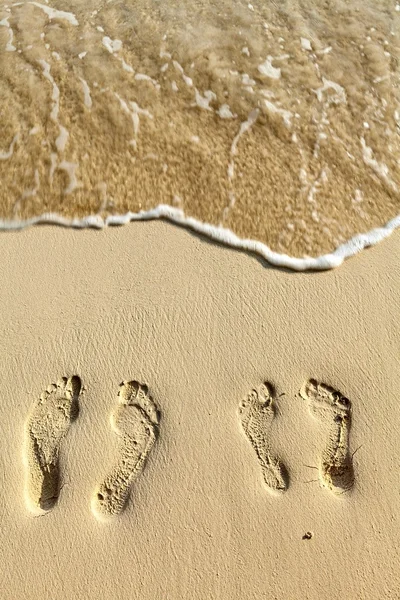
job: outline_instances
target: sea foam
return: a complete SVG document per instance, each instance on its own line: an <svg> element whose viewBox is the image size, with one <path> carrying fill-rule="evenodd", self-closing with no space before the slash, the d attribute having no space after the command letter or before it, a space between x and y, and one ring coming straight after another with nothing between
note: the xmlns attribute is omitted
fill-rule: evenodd
<svg viewBox="0 0 400 600"><path fill-rule="evenodd" d="M358 234L336 248L333 252L315 257L309 257L299 258L276 252L260 241L249 239L242 239L230 230L221 226L217 226L204 223L192 217L187 217L182 210L161 203L153 209L136 213L130 212L119 215L110 215L103 219L100 215L91 215L81 218L67 218L55 213L45 213L39 216L24 220L0 220L0 230L19 230L37 224L52 224L82 229L87 228L101 229L105 227L123 225L133 221L165 219L175 224L186 227L215 241L237 249L255 253L264 258L266 262L274 266L286 268L296 271L321 270L328 270L339 266L348 258L355 255L365 248L373 246L391 235L394 230L400 227L400 214L381 227L375 228L365 233Z"/></svg>

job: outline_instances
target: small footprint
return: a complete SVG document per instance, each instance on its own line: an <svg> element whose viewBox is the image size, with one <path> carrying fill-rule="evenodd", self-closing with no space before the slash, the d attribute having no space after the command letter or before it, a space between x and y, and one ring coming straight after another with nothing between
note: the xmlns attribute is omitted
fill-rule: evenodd
<svg viewBox="0 0 400 600"><path fill-rule="evenodd" d="M111 416L111 425L121 440L120 460L97 489L92 500L92 510L99 519L117 516L122 512L128 499L132 485L144 469L145 462L158 436L159 414L156 406L148 392L147 386L140 384L136 381L120 384L118 396L119 405Z"/></svg>
<svg viewBox="0 0 400 600"><path fill-rule="evenodd" d="M239 413L243 429L247 437L255 451L259 461L265 483L270 491L274 493L281 493L287 490L289 482L289 478L286 468L277 457L271 455L268 441L270 428L275 415L273 400L273 389L270 384L266 383L259 386L257 390L253 389L241 403L239 409Z"/></svg>
<svg viewBox="0 0 400 600"><path fill-rule="evenodd" d="M354 473L351 456L349 450L349 436L351 424L351 402L337 391L326 385L311 379L305 383L300 392L301 396L309 402L309 409L311 414L325 424L328 432L328 443L322 454L319 468L321 483L334 493L339 494L350 490L354 484Z"/></svg>
<svg viewBox="0 0 400 600"><path fill-rule="evenodd" d="M26 475L26 493L28 505L32 512L39 513L46 512L53 508L58 499L60 488L59 453L62 440L67 433L71 423L77 418L79 411L79 398L81 391L81 381L79 377L74 376L69 378L65 377L53 384L43 393L35 404L26 425L26 440L25 453Z"/></svg>

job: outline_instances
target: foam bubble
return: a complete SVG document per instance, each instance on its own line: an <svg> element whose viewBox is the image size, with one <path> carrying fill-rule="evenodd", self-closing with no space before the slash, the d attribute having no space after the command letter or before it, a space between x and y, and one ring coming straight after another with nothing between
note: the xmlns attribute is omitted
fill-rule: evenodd
<svg viewBox="0 0 400 600"><path fill-rule="evenodd" d="M263 75L268 77L272 79L279 79L281 76L281 70L282 69L273 67L272 62L273 58L270 56L268 56L265 62L259 65L258 68L259 72Z"/></svg>

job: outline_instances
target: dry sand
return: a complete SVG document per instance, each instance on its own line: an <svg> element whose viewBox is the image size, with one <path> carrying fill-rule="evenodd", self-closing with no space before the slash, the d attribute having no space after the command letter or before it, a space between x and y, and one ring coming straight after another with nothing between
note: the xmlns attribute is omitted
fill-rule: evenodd
<svg viewBox="0 0 400 600"><path fill-rule="evenodd" d="M272 269L253 256L220 247L186 231L159 221L99 232L43 227L1 236L0 299L1 388L0 585L2 600L49 598L171 600L313 599L395 599L399 597L399 391L399 234L352 259L335 271L298 274ZM319 387L320 403L303 398L313 392L303 386L311 378L334 388L350 400ZM135 380L147 385L150 391L127 383ZM124 435L117 435L110 420L111 415ZM255 388L263 402L247 396ZM244 431L242 421L257 450L259 459Z"/></svg>
<svg viewBox="0 0 400 600"><path fill-rule="evenodd" d="M217 0L136 0L99 2L95 0L52 0L48 5L44 2L0 3L0 220L18 221L51 212L67 217L102 216L144 211L166 203L201 221L224 226L241 237L259 240L275 250L298 257L330 252L356 234L381 225L400 213L399 142L400 122L398 80L400 15L395 0L311 1Z"/></svg>

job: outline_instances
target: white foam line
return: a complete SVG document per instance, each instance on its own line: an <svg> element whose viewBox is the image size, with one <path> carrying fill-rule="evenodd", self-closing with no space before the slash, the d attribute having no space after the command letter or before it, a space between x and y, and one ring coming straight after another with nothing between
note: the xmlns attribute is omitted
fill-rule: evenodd
<svg viewBox="0 0 400 600"><path fill-rule="evenodd" d="M86 80L82 78L79 78L81 82L84 96L84 105L89 109L91 109L92 105L92 100L90 90L90 88Z"/></svg>
<svg viewBox="0 0 400 600"><path fill-rule="evenodd" d="M193 85L193 79L186 75L183 68L179 62L175 60L172 60L173 64L175 68L182 76L182 78L188 87L192 87Z"/></svg>
<svg viewBox="0 0 400 600"><path fill-rule="evenodd" d="M4 26L8 29L8 33L9 39L6 45L5 50L9 52L16 51L16 47L14 46L12 42L13 42L14 34L12 29L9 23L9 20L10 16L7 16L0 21L0 26Z"/></svg>
<svg viewBox="0 0 400 600"><path fill-rule="evenodd" d="M62 11L58 10L34 1L29 3L39 8L49 16L49 20L56 19L64 20L68 21L72 25L76 26L79 24L74 14L70 12ZM24 3L19 3L12 6L16 6Z"/></svg>
<svg viewBox="0 0 400 600"><path fill-rule="evenodd" d="M372 148L366 145L365 138L361 137L361 142L363 157L365 164L373 169L378 176L387 183L387 184L394 192L398 191L397 187L395 183L391 178L389 174L389 170L388 166L384 163L380 163L374 158Z"/></svg>
<svg viewBox="0 0 400 600"><path fill-rule="evenodd" d="M322 86L316 90L313 90L317 97L320 102L324 101L323 100L323 92L332 89L336 92L336 94L328 97L328 104L339 104L341 103L346 104L347 100L346 93L343 87L336 83L323 77L322 76L323 86Z"/></svg>
<svg viewBox="0 0 400 600"><path fill-rule="evenodd" d="M113 40L109 37L105 35L102 39L102 43L105 48L112 54L119 51L122 47L122 41L118 39Z"/></svg>
<svg viewBox="0 0 400 600"><path fill-rule="evenodd" d="M119 57L119 59L121 63L124 70L128 72L133 73L135 72L132 66L125 62L123 58L121 57Z"/></svg>
<svg viewBox="0 0 400 600"><path fill-rule="evenodd" d="M51 74L50 70L51 68L49 63L42 59L38 60L38 62L42 67L43 71L43 75L52 85L53 90L52 95L53 106L50 115L51 119L58 124L59 104L60 91L54 79Z"/></svg>
<svg viewBox="0 0 400 600"><path fill-rule="evenodd" d="M213 111L213 108L209 106L210 102L217 99L217 97L215 93L210 90L205 91L203 95L204 96L202 96L197 88L193 88L195 89L195 101L194 106L198 105L198 107L209 111Z"/></svg>
<svg viewBox="0 0 400 600"><path fill-rule="evenodd" d="M278 107L267 99L264 99L264 102L267 109L270 113L277 114L281 115L285 124L288 128L291 128L292 123L291 122L292 116L293 116L291 112L287 110Z"/></svg>
<svg viewBox="0 0 400 600"><path fill-rule="evenodd" d="M158 81L146 74L140 73L136 73L134 77L136 81L147 81L153 84L156 89L159 90L160 88Z"/></svg>
<svg viewBox="0 0 400 600"><path fill-rule="evenodd" d="M16 134L15 134L9 146L9 147L8 151L0 151L0 160L7 160L12 156L14 151L14 147L19 138L19 133L18 133Z"/></svg>
<svg viewBox="0 0 400 600"><path fill-rule="evenodd" d="M298 258L272 251L268 246L259 241L247 239L241 239L228 229L201 222L191 217L186 217L183 211L168 205L159 205L153 209L136 213L129 212L122 215L111 215L104 219L97 215L90 215L81 219L68 219L56 213L46 213L40 216L24 220L0 220L0 230L19 230L29 226L44 223L49 223L77 228L95 228L100 229L112 225L122 225L132 221L149 220L164 218L176 224L187 227L216 241L230 246L237 249L253 252L261 256L269 263L273 265L299 271L332 269L341 265L345 259L355 255L365 248L372 246L390 236L394 230L400 228L400 214L382 227L373 229L367 233L358 234L337 248L334 252L316 257Z"/></svg>
<svg viewBox="0 0 400 600"><path fill-rule="evenodd" d="M59 134L55 141L55 144L58 152L60 153L64 151L69 137L69 133L66 129L66 128L59 124Z"/></svg>
<svg viewBox="0 0 400 600"><path fill-rule="evenodd" d="M267 56L266 61L258 66L258 70L261 74L266 76L272 79L279 79L281 76L281 70L282 69L273 67L272 63L273 57L271 56Z"/></svg>
<svg viewBox="0 0 400 600"><path fill-rule="evenodd" d="M234 138L231 147L231 155L237 155L237 146L239 141L243 134L249 130L253 126L257 119L259 114L259 109L253 109L250 113L247 120L241 123L239 131Z"/></svg>

